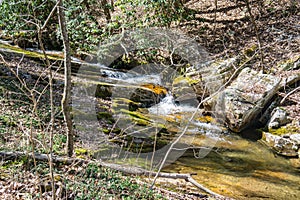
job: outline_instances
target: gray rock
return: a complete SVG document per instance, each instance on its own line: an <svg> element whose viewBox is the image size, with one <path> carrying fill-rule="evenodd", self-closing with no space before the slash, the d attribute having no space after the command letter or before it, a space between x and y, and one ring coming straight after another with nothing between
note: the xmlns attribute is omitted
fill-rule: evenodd
<svg viewBox="0 0 300 200"><path fill-rule="evenodd" d="M237 57L233 57L235 58L230 58L225 60L217 61L215 61L211 64L206 67L203 68L202 79L205 85L205 88L208 90L209 94L212 94L219 90L231 77L236 69Z"/></svg>
<svg viewBox="0 0 300 200"><path fill-rule="evenodd" d="M277 100L276 98L275 100L271 102L271 103L265 110L261 117L260 116L259 122L261 122L261 124L268 124L268 123L270 120L272 113L273 110L278 106L279 102L278 98Z"/></svg>
<svg viewBox="0 0 300 200"><path fill-rule="evenodd" d="M291 136L290 134L290 139L294 141L300 146L300 134L292 134Z"/></svg>
<svg viewBox="0 0 300 200"><path fill-rule="evenodd" d="M284 88L297 82L300 81L300 73L295 73L288 76L288 77L283 79L280 85L282 86L279 88Z"/></svg>
<svg viewBox="0 0 300 200"><path fill-rule="evenodd" d="M273 147L274 146L276 141L278 141L281 137L276 135L270 134L272 133L265 132L264 135L264 139L270 147Z"/></svg>
<svg viewBox="0 0 300 200"><path fill-rule="evenodd" d="M204 103L207 111L210 111L214 102L209 100L209 96L217 91L230 79L233 74L239 74L235 72L237 64L239 60L237 56L233 58L222 60L215 60L207 62L201 65L194 65L187 68L185 73L181 76L176 77L173 82L171 91L174 97L176 102L180 104L188 104L196 107L199 103L197 99L203 99L208 98Z"/></svg>
<svg viewBox="0 0 300 200"><path fill-rule="evenodd" d="M271 118L268 123L268 128L271 129L279 128L281 126L285 125L290 122L290 118L289 120L287 115L287 111L280 107L276 107L272 112L271 114Z"/></svg>
<svg viewBox="0 0 300 200"><path fill-rule="evenodd" d="M223 87L224 83L226 83L234 73L238 61L238 57L233 57L235 58L231 58L224 60L216 60L209 62L211 63L206 63L206 65L196 67L196 66L189 67L186 71L185 76L189 83L192 83L195 92L199 98L207 97L208 96L219 90L219 89Z"/></svg>
<svg viewBox="0 0 300 200"><path fill-rule="evenodd" d="M264 138L267 145L273 148L276 152L277 153L281 155L292 157L298 156L298 154L299 144L295 141L290 138L282 137L274 135L270 133L264 133Z"/></svg>
<svg viewBox="0 0 300 200"><path fill-rule="evenodd" d="M294 57L288 59L288 60L282 62L282 64L281 62L279 66L276 67L279 68L280 71L283 71L296 70L300 68L300 57L299 55Z"/></svg>
<svg viewBox="0 0 300 200"><path fill-rule="evenodd" d="M218 96L216 104L214 107L214 110L217 114L219 118L223 119L231 130L235 132L240 132L245 129L252 125L258 121L258 117L262 112L263 108L268 104L270 100L278 90L281 79L272 75L268 74L263 74L249 68L244 68L235 80L224 90Z"/></svg>

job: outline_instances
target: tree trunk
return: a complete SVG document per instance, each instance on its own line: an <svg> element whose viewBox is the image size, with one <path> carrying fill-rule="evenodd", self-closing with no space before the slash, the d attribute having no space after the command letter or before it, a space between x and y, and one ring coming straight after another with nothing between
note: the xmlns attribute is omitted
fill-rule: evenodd
<svg viewBox="0 0 300 200"><path fill-rule="evenodd" d="M103 7L105 16L108 24L109 23L111 22L111 17L109 5L107 0L101 0L101 6Z"/></svg>
<svg viewBox="0 0 300 200"><path fill-rule="evenodd" d="M66 24L65 13L63 9L63 0L58 0L59 4L58 5L58 14L60 29L61 31L64 48L64 83L65 81L63 96L61 104L62 104L62 109L66 126L67 140L67 153L70 158L73 154L74 140L73 135L74 137L73 131L71 113L70 103L71 91L71 62L70 47L67 29Z"/></svg>

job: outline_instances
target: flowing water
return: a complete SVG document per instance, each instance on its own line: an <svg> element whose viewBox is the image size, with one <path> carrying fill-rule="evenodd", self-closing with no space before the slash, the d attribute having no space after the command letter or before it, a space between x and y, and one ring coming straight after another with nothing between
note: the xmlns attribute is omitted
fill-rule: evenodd
<svg viewBox="0 0 300 200"><path fill-rule="evenodd" d="M215 192L237 199L295 199L299 199L300 195L300 172L291 166L288 159L278 156L259 142L250 141L236 136L226 136L223 141L218 141L214 148L207 156L196 159L196 152L187 152L174 163L163 169L166 171L180 173L197 173L194 177L197 181Z"/></svg>
<svg viewBox="0 0 300 200"><path fill-rule="evenodd" d="M234 133L229 132L225 134L220 131L213 131L216 127L206 123L200 122L196 122L198 129L195 130L196 136L192 138L191 146L195 149L186 151L184 155L182 156L172 164L164 168L164 172L187 173L197 173L194 177L198 182L217 193L237 199L276 199L280 200L285 199L300 199L300 170L292 167L289 159L274 154L274 152L259 141L252 141L241 137ZM164 115L181 111L188 112L193 112L195 108L184 105L175 105L172 96L168 96L158 104L149 109L158 114ZM198 127L205 127L206 137L209 132L211 138L216 139L212 146L207 144L207 138L203 139L203 134ZM207 151L203 156L203 151L198 155L199 152L198 147L208 147L209 153ZM213 133L219 133L217 137Z"/></svg>
<svg viewBox="0 0 300 200"><path fill-rule="evenodd" d="M292 167L289 159L276 155L269 149L259 141L252 141L248 140L215 125L199 120L201 116L197 115L188 125L187 136L180 141L183 143L187 143L191 146L182 156L172 163L167 166L162 170L166 172L187 173L198 173L192 176L200 183L217 193L237 199L276 199L280 200L287 199L295 200L300 199L300 170ZM195 105L181 103L180 105L169 92L160 102L147 108L147 113L158 121L167 117L172 119L189 120L196 109ZM102 67L101 75L106 77L105 82L114 83L113 81L124 84L139 85L145 82L159 84L161 81L158 76L150 75L137 77L137 76L111 71ZM15 52L13 48L11 52L22 53L19 49ZM1 48L9 48L2 44ZM33 55L34 58L42 55ZM95 141L95 136L90 138Z"/></svg>
<svg viewBox="0 0 300 200"><path fill-rule="evenodd" d="M181 142L187 141L194 150L189 150L173 163L162 169L166 172L187 173L197 173L194 177L198 182L217 193L237 199L276 199L280 200L285 199L300 199L300 171L292 167L289 159L277 155L270 149L259 141L252 141L241 137L235 133L222 130L214 125L193 119L187 134L192 134L193 136L184 137ZM183 104L176 104L173 96L169 94L157 104L147 109L151 113L159 116L174 115L180 115L188 119L196 109L194 106ZM207 139L208 137L214 141L209 143ZM203 153L203 149L209 149Z"/></svg>
<svg viewBox="0 0 300 200"><path fill-rule="evenodd" d="M186 173L198 173L193 177L200 183L214 191L223 195L238 199L300 199L300 170L292 167L289 159L277 155L266 146L259 141L253 141L243 138L236 134L206 122L202 122L194 118L191 122L190 127L187 132L187 136L182 139L181 142L187 142L192 148L184 153L182 156L173 163L165 167L163 171L167 172ZM173 96L168 93L159 103L148 108L149 113L159 116L177 115L189 119L197 107L185 104L177 104ZM208 138L210 138L212 142L208 142ZM147 79L142 76L142 80Z"/></svg>

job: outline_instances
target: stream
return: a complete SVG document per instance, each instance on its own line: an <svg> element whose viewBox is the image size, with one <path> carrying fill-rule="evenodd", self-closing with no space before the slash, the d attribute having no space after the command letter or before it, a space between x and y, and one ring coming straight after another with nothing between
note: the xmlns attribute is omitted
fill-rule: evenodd
<svg viewBox="0 0 300 200"><path fill-rule="evenodd" d="M101 65L93 64L79 70L78 79L85 79L80 81L76 79L73 97L73 104L76 128L80 138L87 147L93 149L97 158L108 159L114 162L131 163L136 162L142 167L158 166L171 144L185 130L184 135L175 146L163 170L167 172L186 173L197 173L193 177L206 187L217 193L237 199L300 199L300 178L299 169L293 168L290 163L290 159L277 155L260 141L253 141L232 133L209 116L205 116L202 109L198 109L195 97L175 96L172 92L172 78L161 77L160 74L173 74L162 70L159 74L149 73L140 73L124 72L108 69ZM20 49L11 49L10 51L23 54ZM76 63L86 65L87 63L76 59ZM2 44L1 50L9 48ZM34 57L43 57L35 52ZM156 151L153 155L152 151L155 145ZM100 93L98 98L95 91ZM23 53L30 56L28 52Z"/></svg>
<svg viewBox="0 0 300 200"><path fill-rule="evenodd" d="M192 97L192 101L178 101L171 92L166 92L165 96L153 105L141 106L134 110L135 119L133 113L125 112L115 112L112 118L117 119L115 125L129 134L134 137L133 143L141 144L153 136L162 135L158 140L164 140L163 134L170 138L164 146L157 148L155 154L142 152L132 154L128 153L123 156L115 150L104 155L110 155L114 154L120 156L113 162L137 164L147 168L149 164L158 165L161 161L161 159L166 153L170 143L187 127L186 133L179 141L170 155L170 159L163 169L164 172L187 173L197 173L193 177L200 183L217 193L237 199L299 199L300 193L300 182L299 169L291 167L290 159L277 155L260 141L249 140L229 131L224 127L210 119L207 120L201 109L197 109L197 104ZM123 74L118 76L114 75L100 78L102 82L108 82L116 84L113 93L119 93L112 95L113 101L121 98L130 99L140 86L147 84L161 85L160 78L154 75L134 75L127 76ZM129 108L128 104L112 107L116 111ZM136 118L143 119L146 119L152 122L146 123L139 122ZM130 90L124 89L126 85L135 86L135 88ZM162 133L158 130L163 124L166 130ZM94 154L104 160L103 154ZM185 149L183 152L178 149ZM154 161L150 159L154 157Z"/></svg>

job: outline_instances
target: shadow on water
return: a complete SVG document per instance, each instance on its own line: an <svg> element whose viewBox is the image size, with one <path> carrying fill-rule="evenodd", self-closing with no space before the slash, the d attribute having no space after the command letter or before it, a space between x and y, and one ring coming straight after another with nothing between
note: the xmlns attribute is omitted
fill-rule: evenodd
<svg viewBox="0 0 300 200"><path fill-rule="evenodd" d="M176 161L172 164L167 166L163 171L181 173L198 173L194 177L198 182L218 193L238 199L276 199L280 200L285 199L299 199L300 195L300 172L291 167L288 159L273 155L275 154L259 142L262 134L252 129L248 129L241 133L242 138L233 134L225 136L219 136L220 140L215 144L213 149L205 157L198 159L194 157L201 148L196 147L205 147L205 142L203 145L203 138L198 138L199 141L193 141L193 145L199 150L189 150ZM167 122L181 120L188 117L188 113L194 112L188 107L179 106L177 101L164 101L160 99L160 103L155 104L155 111L165 111L162 113L154 113L162 115L162 120L168 114L170 119L166 119ZM98 139L102 139L105 132L108 138L112 134L117 134L120 130L116 131L112 128L115 123L115 119L111 112L108 115L109 105L100 104L97 116L100 124L104 125ZM98 87L95 93L99 93L98 97L109 99L112 95L111 86L111 82L107 77L116 78L122 78L123 72L115 73L113 70L105 68L101 75L105 77L106 82ZM43 53L35 52L24 50L4 44L0 44L0 50L8 52L12 52L25 55L32 58L43 58ZM131 121L136 120L135 123L144 123L143 126L147 125L148 121L138 115L138 113L131 110L124 113L128 115ZM90 136L84 132L84 135L90 143L97 141L94 130ZM79 110L78 115L87 119L90 114L84 110ZM63 60L60 55L53 54L48 57L53 60ZM90 69L103 69L103 66L89 64ZM139 97L145 97L144 92L135 92L134 94ZM71 62L81 64L85 64L75 58ZM149 98L137 98L135 99L127 99L130 101L138 99L140 103L145 103L140 100ZM145 76L140 77L133 77L135 81L139 78L144 81ZM94 73L88 74L90 79L95 76ZM150 88L143 85L143 91ZM114 100L120 100L119 96L115 96ZM99 74L96 74L95 79L99 80ZM200 131L199 126L196 131L199 135ZM170 138L170 135L166 134L165 138ZM118 101L113 104L118 104L123 105ZM7 89L5 83L2 88ZM87 128L94 127L94 123ZM152 116L151 120L158 118ZM147 112L151 114L151 108ZM203 129L202 133L208 130ZM122 112L114 114L124 114ZM116 110L122 111L120 108ZM151 95L153 93L153 86ZM143 108L148 106L141 106Z"/></svg>
<svg viewBox="0 0 300 200"><path fill-rule="evenodd" d="M173 164L163 169L168 172L187 173L198 173L193 177L200 183L218 193L238 199L299 199L300 191L300 178L299 170L291 167L288 159L276 155L262 144L258 140L257 142L237 136L227 136L226 140L218 142L208 155L197 160L194 155L195 151L189 150Z"/></svg>

